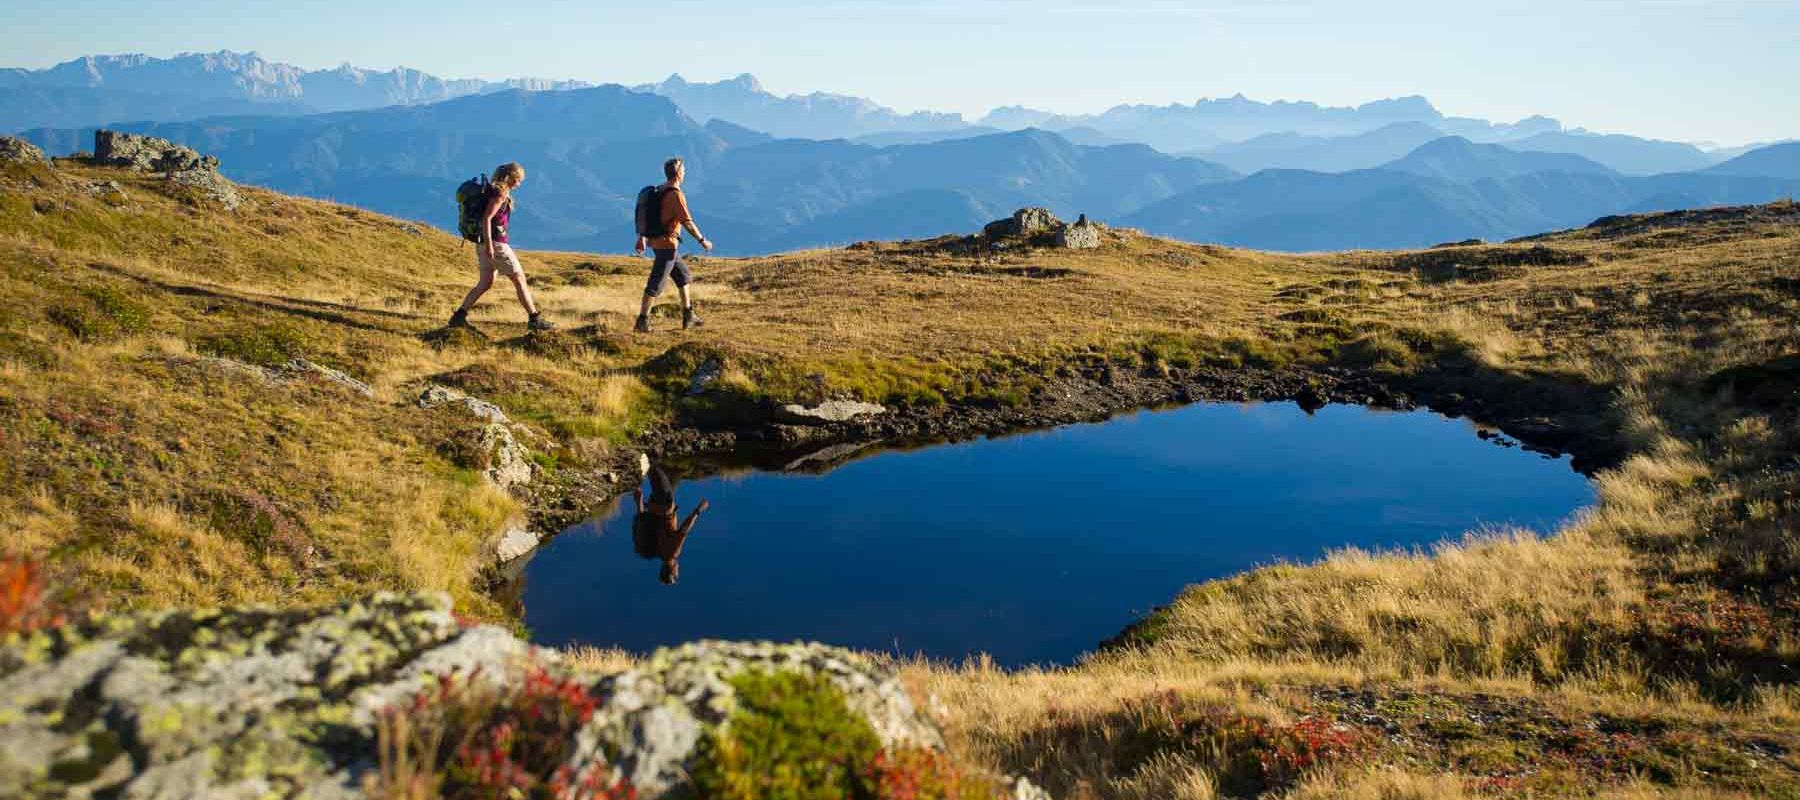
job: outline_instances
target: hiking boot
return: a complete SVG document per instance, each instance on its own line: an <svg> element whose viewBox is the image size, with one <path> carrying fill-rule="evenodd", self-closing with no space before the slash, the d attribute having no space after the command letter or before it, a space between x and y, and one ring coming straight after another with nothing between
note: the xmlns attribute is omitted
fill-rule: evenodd
<svg viewBox="0 0 1800 800"><path fill-rule="evenodd" d="M692 307L688 307L683 309L682 324L683 329L698 328L704 325L703 321L696 316Z"/></svg>
<svg viewBox="0 0 1800 800"><path fill-rule="evenodd" d="M533 314L529 316L528 327L528 331L550 331L556 329L556 324L542 318L540 314Z"/></svg>
<svg viewBox="0 0 1800 800"><path fill-rule="evenodd" d="M453 313L446 326L452 328L469 327L468 317L468 309L459 309Z"/></svg>
<svg viewBox="0 0 1800 800"><path fill-rule="evenodd" d="M633 330L638 333L650 333L649 319L647 315L640 315L636 320Z"/></svg>

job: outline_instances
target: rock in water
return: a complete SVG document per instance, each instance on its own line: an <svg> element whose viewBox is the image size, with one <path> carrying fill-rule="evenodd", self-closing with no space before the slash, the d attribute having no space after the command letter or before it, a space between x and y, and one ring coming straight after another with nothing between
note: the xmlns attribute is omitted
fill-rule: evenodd
<svg viewBox="0 0 1800 800"><path fill-rule="evenodd" d="M495 549L496 559L501 563L510 562L531 552L540 542L538 535L523 524L515 523L503 533Z"/></svg>
<svg viewBox="0 0 1800 800"><path fill-rule="evenodd" d="M832 400L813 406L807 406L796 404L788 404L780 406L777 416L781 421L801 425L816 425L847 422L860 417L880 415L887 412L886 407L878 404L847 400Z"/></svg>
<svg viewBox="0 0 1800 800"><path fill-rule="evenodd" d="M26 140L10 136L0 136L0 163L35 164L47 165L50 161L41 150Z"/></svg>

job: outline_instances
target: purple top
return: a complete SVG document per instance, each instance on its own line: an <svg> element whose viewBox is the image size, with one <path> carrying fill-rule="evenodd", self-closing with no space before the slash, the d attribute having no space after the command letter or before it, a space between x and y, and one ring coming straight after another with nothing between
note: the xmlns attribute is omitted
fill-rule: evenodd
<svg viewBox="0 0 1800 800"><path fill-rule="evenodd" d="M508 243L508 226L512 205L510 198L506 198L493 218L493 242L501 244Z"/></svg>

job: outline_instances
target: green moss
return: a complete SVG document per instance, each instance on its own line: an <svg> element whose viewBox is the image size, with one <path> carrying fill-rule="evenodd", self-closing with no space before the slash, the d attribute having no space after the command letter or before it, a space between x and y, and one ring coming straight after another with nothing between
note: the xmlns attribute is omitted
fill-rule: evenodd
<svg viewBox="0 0 1800 800"><path fill-rule="evenodd" d="M750 671L731 679L740 705L725 725L702 742L692 776L699 796L721 800L760 798L768 800L831 800L866 797L873 793L864 769L880 752L880 743L869 723L849 709L841 692L825 678L792 672L767 673Z"/></svg>

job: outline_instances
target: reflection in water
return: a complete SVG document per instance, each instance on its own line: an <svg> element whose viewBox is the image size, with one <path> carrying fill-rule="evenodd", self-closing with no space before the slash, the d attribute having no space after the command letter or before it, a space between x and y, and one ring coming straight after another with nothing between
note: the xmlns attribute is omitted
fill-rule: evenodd
<svg viewBox="0 0 1800 800"><path fill-rule="evenodd" d="M633 545L635 553L643 559L660 560L659 581L665 585L675 584L679 576L679 559L686 541L701 514L710 508L710 502L704 498L687 517L678 524L678 507L674 493L675 485L660 464L652 466L649 477L652 489L647 501L641 487L634 489L636 512L632 527Z"/></svg>
<svg viewBox="0 0 1800 800"><path fill-rule="evenodd" d="M1339 547L1411 548L1459 537L1468 530L1517 526L1545 532L1592 498L1592 487L1562 460L1478 440L1467 423L1423 412L1386 413L1331 405L1310 416L1292 403L1237 405L1205 404L1002 438L873 453L819 472L821 459L805 460L786 471L728 470L669 461L647 476L641 501L626 499L547 543L523 569L518 586L524 617L538 644L618 647L637 652L702 638L812 640L864 649L956 659L983 651L1002 664L1067 663L1192 583L1283 560L1312 561ZM647 561L664 563L672 579L678 562L688 579L673 587L646 591ZM704 498L714 501L695 546L686 547Z"/></svg>

